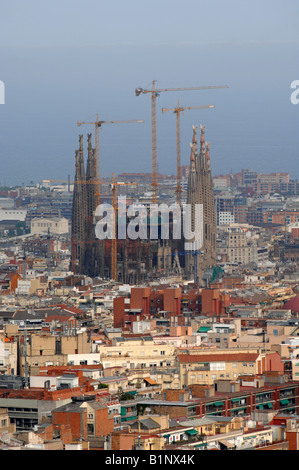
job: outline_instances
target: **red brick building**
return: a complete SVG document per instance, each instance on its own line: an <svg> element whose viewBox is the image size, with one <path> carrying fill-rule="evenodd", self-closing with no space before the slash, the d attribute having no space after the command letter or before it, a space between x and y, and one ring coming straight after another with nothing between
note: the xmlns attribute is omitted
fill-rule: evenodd
<svg viewBox="0 0 299 470"><path fill-rule="evenodd" d="M202 292L198 292L197 289L191 289L187 292L183 292L181 287L168 287L156 290L150 287L135 287L131 289L131 295L126 297L122 296L114 298L114 327L130 329L133 321L140 320L156 316L161 312L167 312L167 317L177 319L178 324L182 325L186 325L185 316L186 312L196 315L204 314L213 316L218 315L224 315L226 306L230 305L230 296L221 291L219 288L207 289L202 289Z"/></svg>
<svg viewBox="0 0 299 470"><path fill-rule="evenodd" d="M113 416L108 416L108 410L107 406L103 405L92 396L81 397L73 398L71 402L52 411L52 420L53 426L69 426L70 428L73 440L87 440L88 436L99 437L104 437L113 432Z"/></svg>
<svg viewBox="0 0 299 470"><path fill-rule="evenodd" d="M230 296L221 292L220 290L215 288L216 289L202 289L201 300L201 310L202 314L207 315L223 315L225 312L225 307L230 305Z"/></svg>
<svg viewBox="0 0 299 470"><path fill-rule="evenodd" d="M289 450L299 450L299 424L298 420L296 416L287 416L283 414L277 414L273 419L270 424L272 425L283 426L285 430L286 439L289 444Z"/></svg>

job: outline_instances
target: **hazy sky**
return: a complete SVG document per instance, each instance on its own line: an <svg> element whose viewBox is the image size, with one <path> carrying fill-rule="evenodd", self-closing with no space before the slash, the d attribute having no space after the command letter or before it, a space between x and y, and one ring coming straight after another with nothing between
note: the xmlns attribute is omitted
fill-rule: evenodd
<svg viewBox="0 0 299 470"><path fill-rule="evenodd" d="M151 171L151 116L149 95L135 96L135 87L150 88L152 80L157 80L157 88L229 85L228 89L205 91L163 92L157 100L157 146L159 170L164 173L176 174L175 115L170 112L162 114L161 107L172 107L179 101L184 106L215 105L212 110L188 110L181 117L182 164L188 164L193 125L206 125L206 139L209 143L213 175L252 167L261 172L288 171L299 180L299 105L290 104L291 82L299 79L299 3L295 0L253 0L249 2L233 0L183 0L138 1L65 0L46 2L39 0L2 0L0 7L0 80L5 83L5 104L0 106L0 184L21 184L48 178L74 177L74 157L79 133L84 133L84 145L86 150L87 131L94 133L93 126L76 127L77 120L93 121L98 113L101 120L144 119L145 124L104 124L100 132L101 176L108 176L112 173Z"/></svg>

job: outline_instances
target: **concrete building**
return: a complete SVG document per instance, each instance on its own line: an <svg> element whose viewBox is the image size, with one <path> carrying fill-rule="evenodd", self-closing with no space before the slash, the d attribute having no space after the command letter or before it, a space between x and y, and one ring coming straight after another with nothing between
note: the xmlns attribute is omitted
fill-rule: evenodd
<svg viewBox="0 0 299 470"><path fill-rule="evenodd" d="M89 387L81 386L73 389L66 388L52 391L46 388L32 389L18 389L14 390L10 389L0 389L0 409L5 407L8 411L8 414L11 424L15 425L17 430L25 430L32 429L37 425L43 422L46 417L51 415L52 410L71 402L73 397L83 395L89 391Z"/></svg>
<svg viewBox="0 0 299 470"><path fill-rule="evenodd" d="M150 369L159 368L166 369L175 365L176 359L176 347L172 344L156 344L151 336L144 336L142 337L133 337L123 338L125 337L116 338L111 346L101 345L98 346L98 351L100 355L103 368L115 367L117 366L124 367L130 370L135 369Z"/></svg>
<svg viewBox="0 0 299 470"><path fill-rule="evenodd" d="M242 390L236 388L233 391L231 383L229 391L223 390L208 394L207 393L195 396L192 388L192 396L187 389L184 394L181 390L174 391L178 394L171 396L173 397L163 395L161 400L140 400L137 407L141 408L146 407L147 410L154 414L169 415L172 419L190 418L195 419L205 417L224 417L228 418L239 417L250 417L253 413L261 411L272 413L272 418L275 413L279 412L284 413L289 415L298 413L298 390L299 385L293 382L289 383L273 382L275 376L271 377L269 382L265 381L261 375L257 380L255 376L246 376L247 381L242 379Z"/></svg>
<svg viewBox="0 0 299 470"><path fill-rule="evenodd" d="M4 434L5 433L10 433L12 434L16 432L16 425L12 423L11 422L8 411L8 409L4 408L0 408L0 435Z"/></svg>
<svg viewBox="0 0 299 470"><path fill-rule="evenodd" d="M14 221L25 222L27 211L28 210L20 209L15 209L9 208L5 209L0 207L0 222L7 221Z"/></svg>
<svg viewBox="0 0 299 470"><path fill-rule="evenodd" d="M238 350L228 349L223 351L217 349L213 351L200 352L199 354L186 354L178 355L178 361L180 368L181 388L187 387L192 384L213 384L216 380L221 379L237 380L240 375L252 375L261 374L266 371L273 370L284 372L284 363L281 359L279 354L275 352L266 352L262 353L251 349L249 353L248 350Z"/></svg>
<svg viewBox="0 0 299 470"><path fill-rule="evenodd" d="M25 279L20 279L18 282L18 286L15 291L17 295L25 295L29 296L35 294L39 289L48 287L43 283L42 283L40 277L35 277L37 278Z"/></svg>
<svg viewBox="0 0 299 470"><path fill-rule="evenodd" d="M17 341L15 337L11 337L0 334L0 374L16 375L18 371L17 367L18 349Z"/></svg>
<svg viewBox="0 0 299 470"><path fill-rule="evenodd" d="M65 218L60 218L55 217L51 218L34 218L31 222L31 229L30 231L32 235L36 234L40 235L49 233L51 234L60 235L69 234L69 229L68 220Z"/></svg>
<svg viewBox="0 0 299 470"><path fill-rule="evenodd" d="M235 222L235 215L230 212L226 211L222 211L217 214L217 224L220 225L228 225Z"/></svg>
<svg viewBox="0 0 299 470"><path fill-rule="evenodd" d="M45 332L45 333L30 333L30 339L27 344L27 350L26 352L24 343L20 343L20 373L23 377L25 374L25 357L27 357L27 362L29 373L32 366L44 366L57 365L62 366L67 364L69 355L72 354L87 354L91 352L91 345L86 331L78 332L74 329L69 329L68 334L53 334Z"/></svg>

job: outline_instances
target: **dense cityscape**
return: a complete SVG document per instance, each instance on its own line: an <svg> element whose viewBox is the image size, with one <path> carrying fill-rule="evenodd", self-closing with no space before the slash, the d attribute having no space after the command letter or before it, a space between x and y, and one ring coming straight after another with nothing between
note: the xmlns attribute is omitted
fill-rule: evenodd
<svg viewBox="0 0 299 470"><path fill-rule="evenodd" d="M298 71L298 6L295 0L256 2L179 0L152 1L150 5L135 0L107 2L97 0L52 2L14 0L1 5L0 78L0 451L98 451L96 465L201 465L203 457L237 456L223 451L299 451L299 218L298 121L299 88ZM81 452L83 466L88 454Z"/></svg>
<svg viewBox="0 0 299 470"><path fill-rule="evenodd" d="M117 247L117 274L115 280L111 276L111 246L105 246L107 263L103 276L83 274L85 268L74 257L74 237L73 207L76 202L76 180L44 180L37 184L1 189L0 314L1 321L0 366L1 448L58 449L147 450L297 449L298 423L298 358L299 304L298 281L299 231L299 186L286 172L263 174L243 168L240 172L214 176L212 180L216 229L216 258L204 267L198 262L198 278L181 267L183 254L167 257L162 250L166 242L160 240L156 263L133 276L138 282L123 282L123 247ZM131 183L124 190L128 197L143 202L151 197L151 174L118 174L115 181ZM176 199L177 176L158 174L158 198L170 204ZM181 167L182 202L188 200L193 149L189 166ZM103 181L103 192L108 201L113 189L109 181ZM194 160L203 153L199 150Z"/></svg>

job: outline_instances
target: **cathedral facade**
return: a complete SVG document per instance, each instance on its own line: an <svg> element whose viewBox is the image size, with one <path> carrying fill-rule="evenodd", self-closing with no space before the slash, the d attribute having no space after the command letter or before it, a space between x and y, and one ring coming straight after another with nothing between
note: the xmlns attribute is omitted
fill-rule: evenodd
<svg viewBox="0 0 299 470"><path fill-rule="evenodd" d="M200 245L193 244L193 249L185 252L186 242L183 234L180 240L171 237L167 240L159 238L151 241L149 234L147 240L138 240L122 239L117 241L116 281L135 284L175 273L180 274L183 278L200 282L205 271L216 264L216 221L213 186L210 164L209 145L205 141L205 127L201 126L200 145L198 150L197 135L197 127L194 126L191 146L190 165L187 194L187 205L190 209L190 227L192 231L201 230L202 237ZM83 146L83 136L79 135L79 149L75 151L75 159L76 163L73 198L71 239L72 246L71 263L70 269L75 273L93 277L112 278L112 240L98 240L95 235L95 211L100 200L98 192L96 153L92 146L91 134L87 134L88 152L86 170L84 165ZM202 207L201 217L197 216L196 204Z"/></svg>

